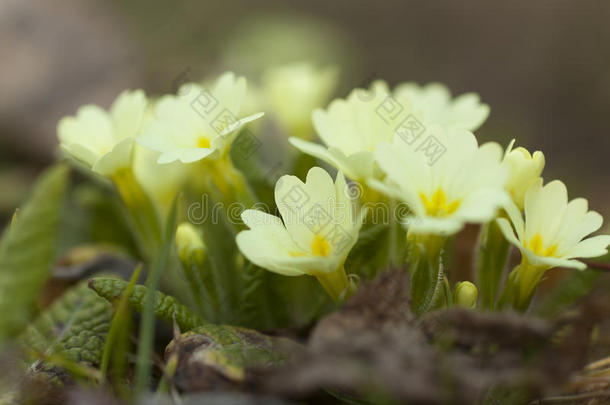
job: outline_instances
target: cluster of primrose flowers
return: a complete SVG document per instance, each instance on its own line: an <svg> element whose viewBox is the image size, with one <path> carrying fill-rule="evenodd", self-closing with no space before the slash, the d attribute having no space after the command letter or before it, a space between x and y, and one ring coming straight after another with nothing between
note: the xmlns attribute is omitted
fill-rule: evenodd
<svg viewBox="0 0 610 405"><path fill-rule="evenodd" d="M334 301L345 299L357 288L357 280L344 265L366 221L368 202L392 207L399 203L409 207L408 216L392 219L398 243L389 250L390 262L410 270L413 302L417 313L453 303L473 307L478 299L483 307L526 310L544 273L553 267L586 268L577 258L597 257L607 253L610 235L587 237L602 226L602 217L587 207L587 200L580 198L568 201L566 186L559 180L543 182L544 154L510 146L505 150L495 142L480 144L473 132L486 120L490 109L472 92L453 98L444 85L403 83L391 90L384 81L375 81L368 89L355 89L346 97L326 104L337 80L336 71L298 64L270 70L248 96L245 79L226 72L210 86L188 82L174 94L150 99L140 90L122 92L108 112L92 104L80 108L75 116L62 119L57 127L61 149L96 173L111 180L133 216L144 250L153 255L158 246L168 205L181 190L195 188L224 203L243 203L242 222L235 233L236 243L243 256L256 266L286 276L314 276ZM248 128L273 118L297 150L338 170L334 180L324 168L311 167L304 182L292 175L281 176L275 186L275 201L280 217L255 208L259 200L228 152L247 136ZM442 256L446 243L468 223L481 224L475 284L464 281L450 288ZM180 257L185 261L190 252L205 252L204 244L191 224L179 225L177 237ZM521 261L502 284L502 276L510 243L521 251ZM363 192L355 196L348 190L356 182ZM311 133L315 132L322 143L315 142Z"/></svg>

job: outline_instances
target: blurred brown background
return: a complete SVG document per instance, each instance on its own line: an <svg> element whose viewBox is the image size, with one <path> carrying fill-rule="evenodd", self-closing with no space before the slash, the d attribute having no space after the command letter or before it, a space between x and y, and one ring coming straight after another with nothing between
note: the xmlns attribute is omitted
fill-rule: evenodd
<svg viewBox="0 0 610 405"><path fill-rule="evenodd" d="M269 64L301 60L338 65L342 74L342 93L376 78L383 78L394 84L401 81L444 82L456 93L475 90L491 107L491 116L478 133L480 140L496 140L505 145L513 137L529 149L543 149L547 158L546 179L562 178L568 185L571 197L588 196L592 208L610 215L609 165L610 126L610 1L558 0L497 2L483 1L334 1L310 0L306 2L266 0L185 1L137 0L128 2L61 0L4 0L0 2L0 186L0 210L6 210L19 200L35 170L53 160L56 153L55 126L59 117L73 113L79 105L92 102L107 106L123 88L143 87L150 93L171 92L179 81L196 79L226 69L254 76Z"/></svg>

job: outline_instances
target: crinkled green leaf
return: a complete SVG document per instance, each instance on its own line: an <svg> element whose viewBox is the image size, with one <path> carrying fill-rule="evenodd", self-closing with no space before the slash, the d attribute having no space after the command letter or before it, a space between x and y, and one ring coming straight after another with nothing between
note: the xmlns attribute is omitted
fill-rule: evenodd
<svg viewBox="0 0 610 405"><path fill-rule="evenodd" d="M245 367L253 365L272 364L283 363L286 359L286 355L278 349L278 342L286 342L286 339L274 338L263 334L255 330L239 327L234 327L226 325L220 325L208 324L197 328L181 336L204 335L213 342L211 346L222 354L232 365Z"/></svg>
<svg viewBox="0 0 610 405"><path fill-rule="evenodd" d="M14 222L5 233L0 244L0 314L0 341L19 333L30 318L35 300L48 277L55 258L59 219L68 176L68 169L64 166L57 166L44 173L35 186L32 194Z"/></svg>
<svg viewBox="0 0 610 405"><path fill-rule="evenodd" d="M105 299L101 298L93 291L89 289L86 282L82 282L68 290L29 325L19 338L19 342L26 350L47 355L55 354L63 357L68 360L92 366L99 365L112 314L112 307Z"/></svg>
<svg viewBox="0 0 610 405"><path fill-rule="evenodd" d="M123 379L128 366L128 360L127 356L130 346L130 336L133 326L132 312L129 303L129 298L133 292L133 289L142 271L142 266L140 263L136 268L132 274L128 283L116 305L114 315L111 322L104 347L100 364L100 371L103 381L107 379L110 362L112 358L112 374L116 377ZM90 290L93 293L97 295L94 291ZM106 300L101 297L97 298Z"/></svg>
<svg viewBox="0 0 610 405"><path fill-rule="evenodd" d="M177 366L175 380L179 382L179 388L188 391L196 391L209 388L210 379L215 374L207 372L212 369L228 380L239 383L244 381L246 369L255 366L282 365L299 345L295 342L284 338L278 338L267 336L255 330L224 325L208 324L183 334L169 344L166 349L166 358L177 357Z"/></svg>
<svg viewBox="0 0 610 405"><path fill-rule="evenodd" d="M174 315L181 330L190 330L205 323L203 319L196 315L190 309L179 303L174 297L155 291L154 311L156 316L172 325ZM128 283L123 280L111 278L104 278L100 277L89 280L89 287L95 291L100 296L111 302L118 300L123 292L127 287ZM129 299L130 305L139 312L143 310L147 291L146 287L142 285L136 285Z"/></svg>

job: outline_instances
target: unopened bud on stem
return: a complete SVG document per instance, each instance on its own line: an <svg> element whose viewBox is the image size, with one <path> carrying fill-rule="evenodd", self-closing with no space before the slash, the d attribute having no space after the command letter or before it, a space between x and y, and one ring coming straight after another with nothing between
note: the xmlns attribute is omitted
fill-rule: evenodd
<svg viewBox="0 0 610 405"><path fill-rule="evenodd" d="M183 222L177 227L175 239L179 258L184 264L194 260L200 263L205 260L206 251L204 242L193 225L187 222Z"/></svg>
<svg viewBox="0 0 610 405"><path fill-rule="evenodd" d="M478 292L477 288L473 283L468 281L466 281L457 283L455 290L454 297L455 305L466 308L474 308L476 305L478 297Z"/></svg>

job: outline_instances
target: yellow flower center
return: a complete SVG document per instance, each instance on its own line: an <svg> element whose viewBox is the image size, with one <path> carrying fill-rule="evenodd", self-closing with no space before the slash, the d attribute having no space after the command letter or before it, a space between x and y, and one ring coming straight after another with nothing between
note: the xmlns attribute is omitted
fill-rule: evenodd
<svg viewBox="0 0 610 405"><path fill-rule="evenodd" d="M556 244L549 247L545 249L544 246L541 235L537 232L535 235L526 246L535 254L539 256L550 257L554 256L556 252L557 248Z"/></svg>
<svg viewBox="0 0 610 405"><path fill-rule="evenodd" d="M198 148L210 148L211 144L210 140L207 138L202 136L198 139L197 144Z"/></svg>
<svg viewBox="0 0 610 405"><path fill-rule="evenodd" d="M326 239L320 235L316 235L311 245L311 249L313 254L317 256L327 257L330 252L330 245Z"/></svg>
<svg viewBox="0 0 610 405"><path fill-rule="evenodd" d="M447 198L443 190L439 188L434 193L430 198L421 191L419 195L423 203L425 208L428 215L440 217L445 217L450 215L454 213L459 207L461 202L460 200L456 200L450 203L447 203Z"/></svg>

